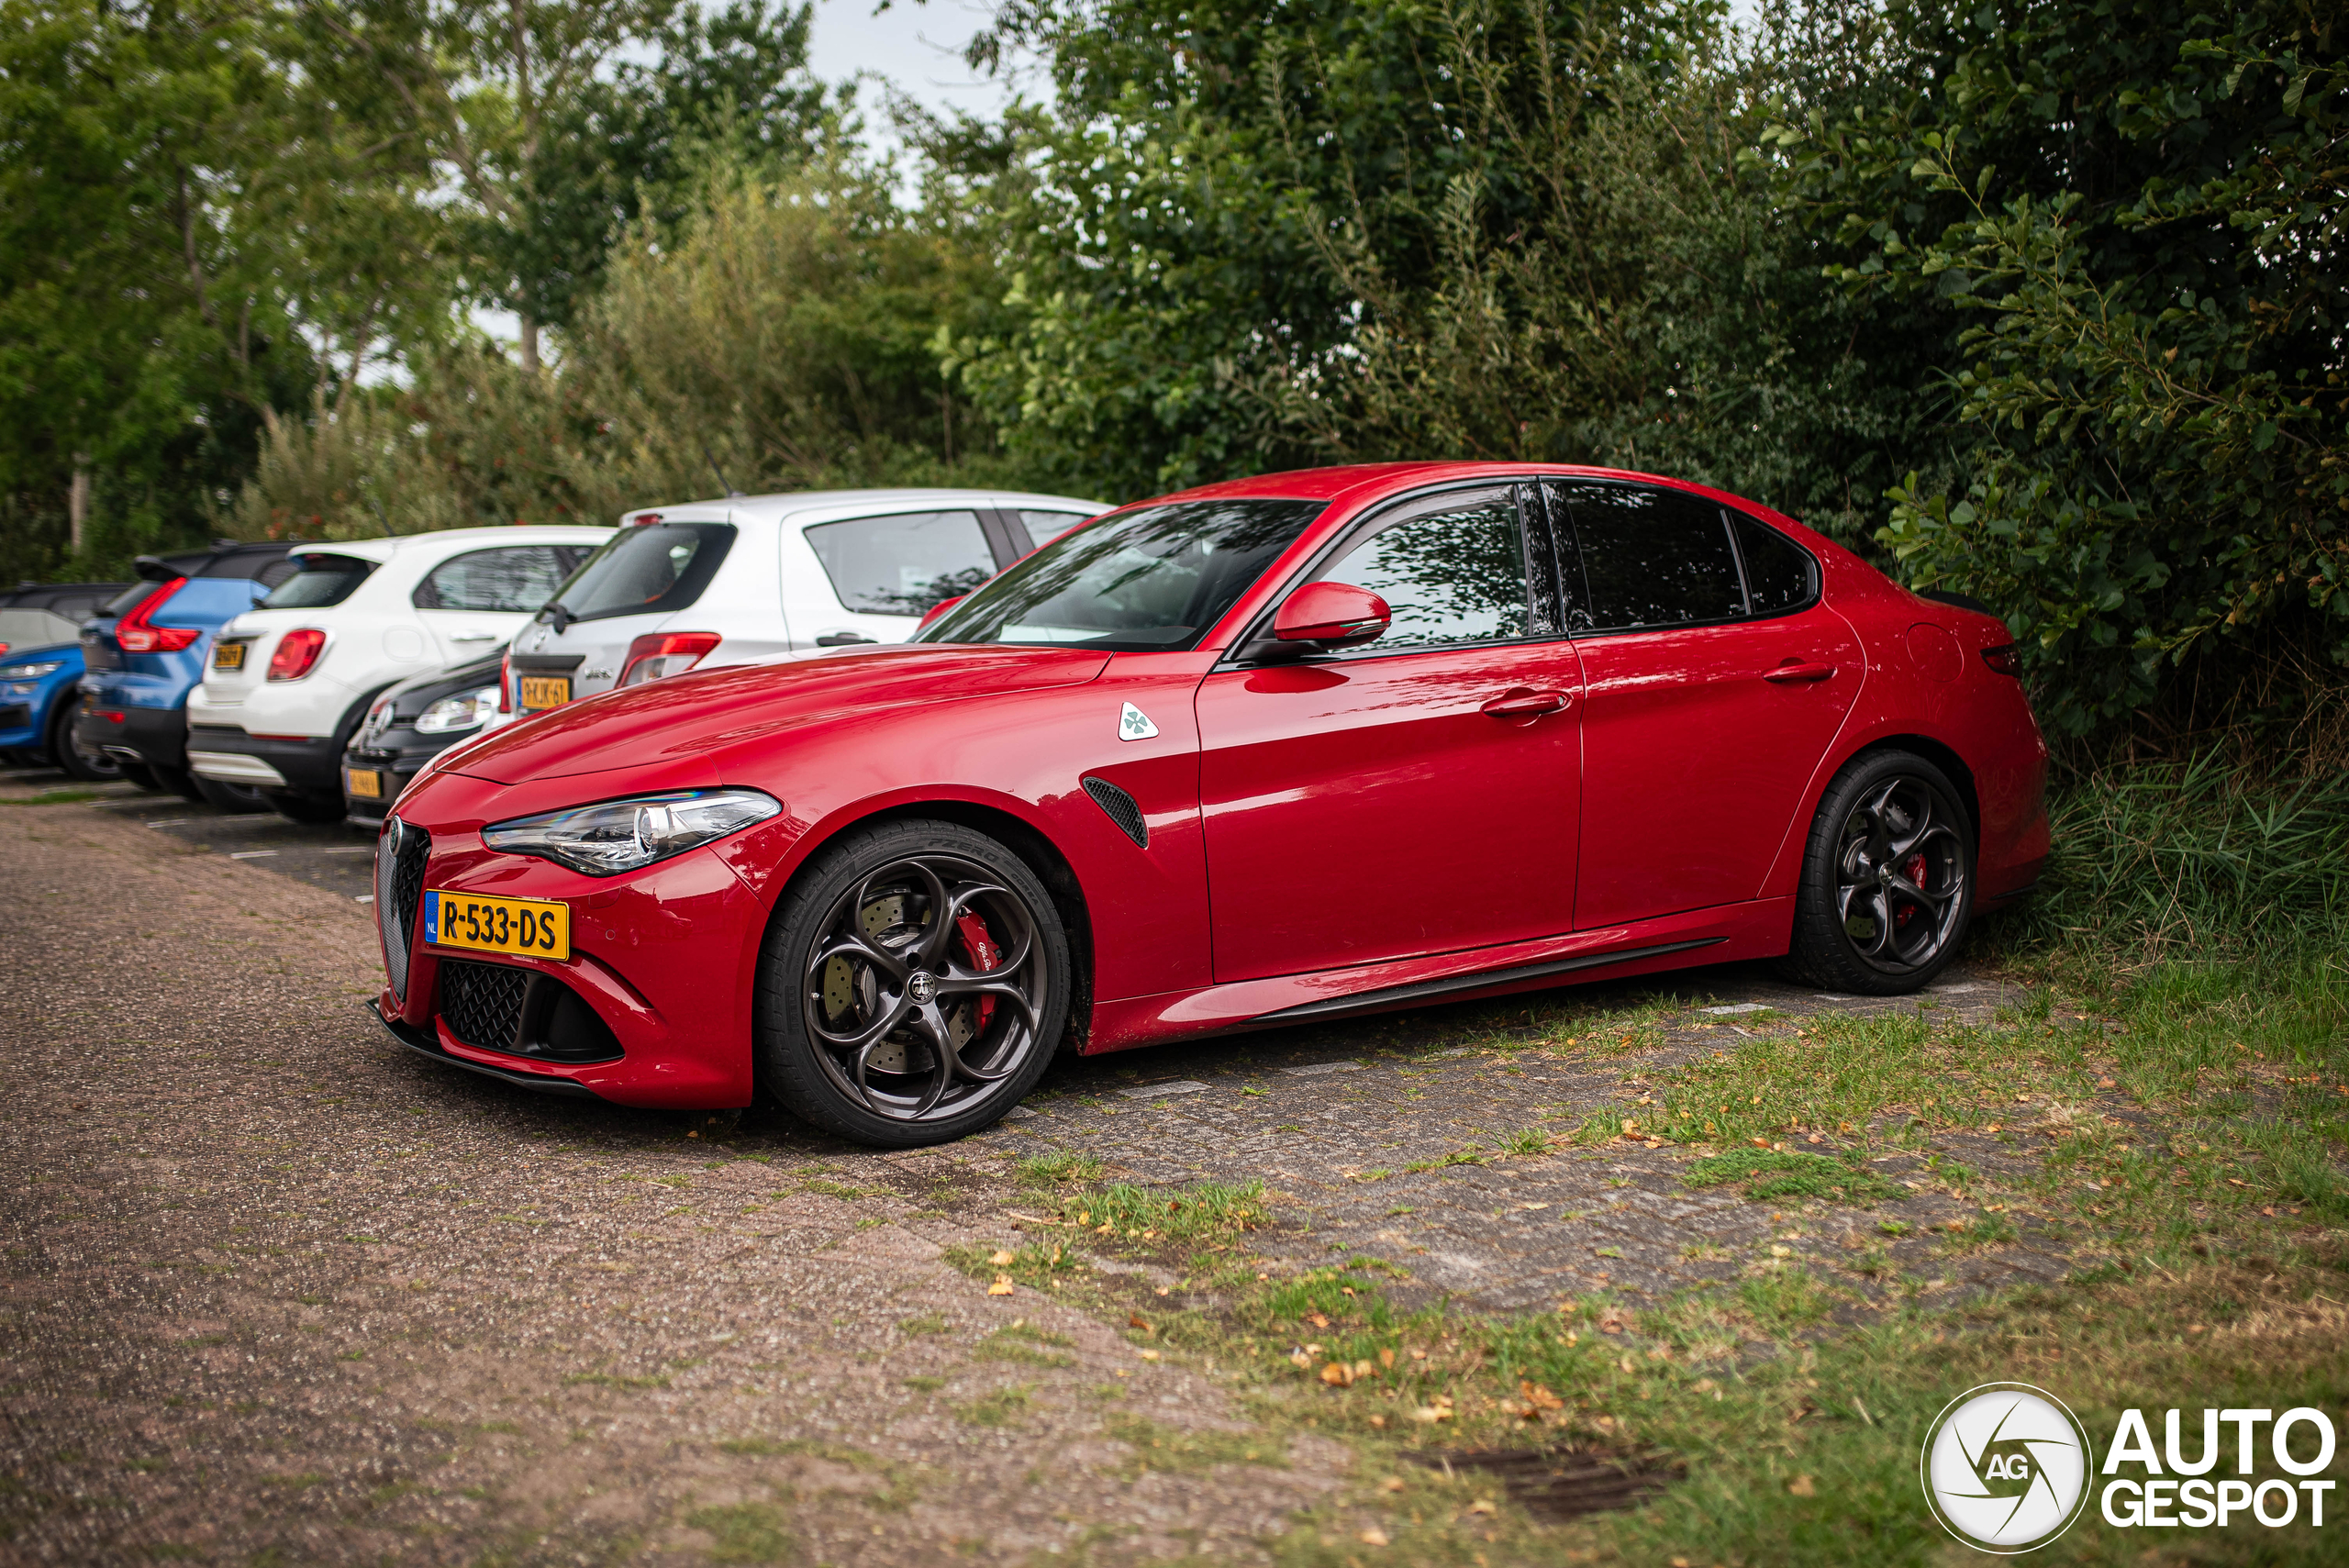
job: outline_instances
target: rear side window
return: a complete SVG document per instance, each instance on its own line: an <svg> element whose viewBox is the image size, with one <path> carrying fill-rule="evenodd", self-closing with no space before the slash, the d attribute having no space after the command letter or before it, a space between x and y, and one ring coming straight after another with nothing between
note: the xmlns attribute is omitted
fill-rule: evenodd
<svg viewBox="0 0 2349 1568"><path fill-rule="evenodd" d="M666 613L691 606L710 582L735 539L737 530L729 523L666 522L624 528L589 558L550 601L575 621L636 614Z"/></svg>
<svg viewBox="0 0 2349 1568"><path fill-rule="evenodd" d="M1041 544L1085 520L1086 514L1022 508L1018 514L1035 544Z"/></svg>
<svg viewBox="0 0 2349 1568"><path fill-rule="evenodd" d="M811 526L804 531L842 606L853 612L919 617L942 600L964 595L994 574L996 565L974 511L941 511L896 515Z"/></svg>
<svg viewBox="0 0 2349 1568"><path fill-rule="evenodd" d="M1733 528L1745 575L1752 613L1758 616L1776 615L1801 608L1810 603L1818 593L1817 566L1810 555L1780 534L1749 517L1733 514Z"/></svg>
<svg viewBox="0 0 2349 1568"><path fill-rule="evenodd" d="M454 557L436 567L416 588L411 599L416 607L467 611L530 613L541 608L591 550L587 546L535 545L481 550Z"/></svg>
<svg viewBox="0 0 2349 1568"><path fill-rule="evenodd" d="M1726 515L1720 506L1684 492L1601 482L1550 481L1553 514L1563 499L1578 543L1586 595L1570 613L1572 630L1639 629L1727 620L1744 617L1747 606Z"/></svg>
<svg viewBox="0 0 2349 1568"><path fill-rule="evenodd" d="M275 584L260 607L269 609L328 607L342 603L374 569L374 563L355 558L308 553L292 560L293 573Z"/></svg>
<svg viewBox="0 0 2349 1568"><path fill-rule="evenodd" d="M1321 580L1347 584L1376 593L1388 603L1393 618L1388 631L1362 652L1370 653L1521 639L1528 635L1527 567L1521 521L1510 490L1446 495L1413 507L1412 514L1385 526L1318 574Z"/></svg>

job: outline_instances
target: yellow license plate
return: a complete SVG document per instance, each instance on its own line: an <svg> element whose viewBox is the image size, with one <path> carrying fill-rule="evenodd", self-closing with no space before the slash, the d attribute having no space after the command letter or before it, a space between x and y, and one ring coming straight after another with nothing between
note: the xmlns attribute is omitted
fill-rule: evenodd
<svg viewBox="0 0 2349 1568"><path fill-rule="evenodd" d="M213 668L221 671L232 671L240 670L244 662L246 645L239 642L223 642L216 644L213 653Z"/></svg>
<svg viewBox="0 0 2349 1568"><path fill-rule="evenodd" d="M567 676L522 675L519 679L519 699L522 709L527 712L537 711L566 704L571 700L571 678Z"/></svg>
<svg viewBox="0 0 2349 1568"><path fill-rule="evenodd" d="M383 774L377 770L345 769L346 791L354 798L381 799L384 793Z"/></svg>
<svg viewBox="0 0 2349 1568"><path fill-rule="evenodd" d="M560 902L487 897L453 892L428 890L424 895L423 931L427 943L436 946L560 960L570 958L569 906Z"/></svg>

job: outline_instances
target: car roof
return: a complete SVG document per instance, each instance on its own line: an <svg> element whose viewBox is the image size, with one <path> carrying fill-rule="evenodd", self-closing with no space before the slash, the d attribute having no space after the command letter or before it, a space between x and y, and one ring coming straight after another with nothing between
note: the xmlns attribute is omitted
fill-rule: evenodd
<svg viewBox="0 0 2349 1568"><path fill-rule="evenodd" d="M16 589L0 593L0 608L51 608L61 601L95 600L101 605L131 587L131 583L20 584Z"/></svg>
<svg viewBox="0 0 2349 1568"><path fill-rule="evenodd" d="M456 548L478 544L584 543L599 541L614 530L612 525L596 523L521 524L428 531L358 540L312 543L297 547L295 553L308 555L337 555L383 563L403 550L423 545Z"/></svg>
<svg viewBox="0 0 2349 1568"><path fill-rule="evenodd" d="M780 519L803 512L868 506L897 506L908 504L1020 506L1024 502L1043 504L1037 509L1062 509L1074 505L1089 514L1105 509L1105 504L1083 498L995 488L900 487L793 492L710 498L632 507L623 517L631 517L642 512L687 508L723 508L747 519Z"/></svg>
<svg viewBox="0 0 2349 1568"><path fill-rule="evenodd" d="M1581 477L1620 480L1667 486L1711 497L1722 503L1801 527L1799 521L1754 501L1697 482L1659 474L1583 464L1452 461L1344 465L1275 473L1207 484L1151 499L1145 505L1201 500L1255 497L1294 499L1332 503L1351 499L1374 500L1416 484L1450 480L1508 481L1535 477Z"/></svg>

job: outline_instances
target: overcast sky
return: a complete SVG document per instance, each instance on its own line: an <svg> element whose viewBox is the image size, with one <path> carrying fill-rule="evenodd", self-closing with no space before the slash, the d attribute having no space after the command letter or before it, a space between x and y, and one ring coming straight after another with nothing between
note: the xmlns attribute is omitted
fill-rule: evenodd
<svg viewBox="0 0 2349 1568"><path fill-rule="evenodd" d="M875 0L817 0L810 48L812 71L822 79L836 81L863 72L876 73L934 111L943 114L955 109L984 116L998 111L1010 95L1007 83L975 73L963 63L963 49L992 15L990 6L976 0L900 0L876 14ZM880 103L868 99L868 109L878 131ZM1035 94L1041 83L1030 82L1026 90Z"/></svg>

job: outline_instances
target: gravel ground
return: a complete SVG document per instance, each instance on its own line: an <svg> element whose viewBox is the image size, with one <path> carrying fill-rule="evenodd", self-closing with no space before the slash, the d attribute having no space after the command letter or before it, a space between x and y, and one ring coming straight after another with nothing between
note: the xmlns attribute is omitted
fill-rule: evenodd
<svg viewBox="0 0 2349 1568"><path fill-rule="evenodd" d="M1642 1074L1718 1044L1739 1015L1684 1006L1636 1061L1434 1050L1455 1008L1063 1064L1003 1128L948 1149L890 1156L836 1145L772 1115L734 1127L530 1095L411 1058L361 1011L379 975L362 833L227 816L116 788L84 802L14 806L57 779L0 775L0 1061L13 1108L0 1130L11 1200L0 1213L0 1556L30 1562L637 1562L790 1560L837 1564L1256 1558L1292 1513L1345 1485L1350 1451L1331 1440L1267 1436L1261 1459L1177 1476L1141 1468L1113 1423L1247 1432L1232 1385L1213 1367L1147 1360L1121 1330L1023 1290L997 1297L942 1260L946 1248L1018 1235L1014 1160L1055 1150L1093 1154L1130 1180L1267 1179L1279 1222L1258 1238L1276 1268L1369 1251L1411 1271L1398 1296L1510 1309L1601 1285L1635 1299L1726 1276L1763 1248L1833 1249L1767 1206L1681 1189L1673 1149L1633 1145L1401 1173L1504 1130L1635 1106ZM2062 1252L2031 1236L1944 1267L1936 1288L1965 1292L2064 1272ZM1806 1012L1851 1007L1732 967L1672 977L1680 996ZM2009 998L1986 976L1955 974L1932 1003L1974 1017ZM1949 1200L1919 1192L1887 1211L1926 1225ZM2008 1153L1987 1142L1963 1156L1994 1175Z"/></svg>

